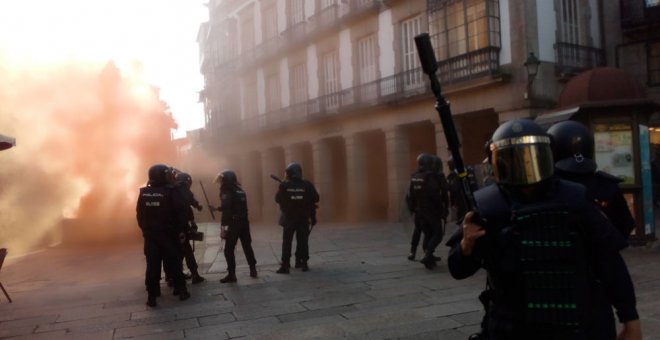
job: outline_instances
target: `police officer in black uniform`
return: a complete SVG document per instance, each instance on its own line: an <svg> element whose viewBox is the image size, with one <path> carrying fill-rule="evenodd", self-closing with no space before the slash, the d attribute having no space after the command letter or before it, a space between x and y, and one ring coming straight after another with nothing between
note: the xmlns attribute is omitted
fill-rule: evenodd
<svg viewBox="0 0 660 340"><path fill-rule="evenodd" d="M206 280L198 273L198 265L188 236L192 233L197 232L198 228L195 221L195 217L192 208L196 208L198 211L202 211L203 208L195 198L193 193L191 190L192 182L192 178L188 173L182 172L178 172L176 175L177 187L179 190L186 203L186 215L188 220L186 234L186 240L182 246L182 254L191 273L192 284L197 284Z"/></svg>
<svg viewBox="0 0 660 340"><path fill-rule="evenodd" d="M437 258L433 257L433 251L442 238L443 218L446 218L447 214L446 205L443 209L443 189L442 180L438 172L433 170L434 156L426 153L423 153L418 156L418 170L411 177L409 188L409 195L407 200L409 208L414 215L416 229L413 233L413 239L411 243L411 256L412 256L418 242L420 229L425 235L422 243L425 255L421 261L427 269L431 269L435 267ZM431 242L435 234L437 242Z"/></svg>
<svg viewBox="0 0 660 340"><path fill-rule="evenodd" d="M278 190L275 197L275 202L279 204L282 213L281 222L283 229L283 233L281 266L276 273L287 274L290 272L290 261L293 238L294 234L296 235L296 267L300 267L304 272L308 271L309 247L308 242L310 230L310 222L312 227L316 224L315 215L316 204L319 202L319 194L312 183L304 179L301 165L295 162L288 164L285 170L286 178L279 186Z"/></svg>
<svg viewBox="0 0 660 340"><path fill-rule="evenodd" d="M226 229L224 254L227 264L227 268L228 274L219 281L223 283L237 282L237 278L235 274L236 265L235 254L235 248L239 238L250 269L250 277L257 278L256 259L251 244L250 226L248 216L247 198L237 179L235 172L231 170L222 170L214 181L221 184L220 193L221 206L216 209L222 213L221 222L222 228Z"/></svg>
<svg viewBox="0 0 660 340"><path fill-rule="evenodd" d="M136 212L137 222L142 232L144 240L144 251L147 266L145 277L145 283L148 294L147 306L153 307L157 305L156 298L161 295L159 282L161 274L161 260L164 265L166 273L171 276L176 293L181 301L187 299L191 296L187 290L180 257L180 246L185 240L185 230L187 222L184 212L186 203L174 185L173 169L163 164L157 164L150 167L148 174L149 180L147 186L141 188L137 202Z"/></svg>
<svg viewBox="0 0 660 340"><path fill-rule="evenodd" d="M411 176L411 178L406 196L406 201L407 207L414 220L414 229L412 235L410 252L408 258L409 260L413 261L416 255L416 251L420 241L423 230L423 223L416 213L416 191L420 190L426 174L430 172L433 166L433 156L427 153L423 152L417 156L417 168ZM422 243L422 249L425 254L427 246L429 238L425 233Z"/></svg>
<svg viewBox="0 0 660 340"><path fill-rule="evenodd" d="M538 125L529 120L513 120L503 124L494 132L490 146L490 158L496 183L475 192L478 215L470 212L465 216L463 227L454 234L448 243L451 247L448 263L451 275L457 279L468 278L480 268L487 270L488 293L485 299L486 317L482 336L488 340L513 339L615 339L617 335L611 307L615 306L619 319L623 324L619 339L641 339L641 330L636 309L634 290L626 265L618 252L626 246L626 240L609 221L587 198L584 186L553 177L554 164L549 137Z"/></svg>
<svg viewBox="0 0 660 340"><path fill-rule="evenodd" d="M627 238L636 225L634 220L619 186L621 179L601 171L597 171L597 165L594 159L594 137L587 127L577 121L564 121L555 124L549 128L547 132L551 136L555 162L555 172L560 178L579 183L586 187L588 197L596 203L607 216L615 227Z"/></svg>

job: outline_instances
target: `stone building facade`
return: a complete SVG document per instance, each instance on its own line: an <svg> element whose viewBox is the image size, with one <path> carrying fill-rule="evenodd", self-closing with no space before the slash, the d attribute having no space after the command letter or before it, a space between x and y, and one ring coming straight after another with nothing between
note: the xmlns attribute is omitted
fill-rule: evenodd
<svg viewBox="0 0 660 340"><path fill-rule="evenodd" d="M210 0L209 21L199 26L200 68L206 82L200 98L205 104L206 127L201 131L200 145L237 172L249 196L252 220L276 221L277 209L273 199L277 186L269 174L282 175L286 164L293 161L303 164L304 176L315 183L321 196L319 221L397 221L400 217L402 200L419 152L437 153L444 161L448 156L445 138L425 76L421 71L413 40L415 34L430 32L439 64L438 74L458 128L466 164L478 164L482 161L484 144L500 122L520 117L532 117L553 108L565 82L581 71L624 62L616 53L629 53L624 32L618 1L584 0ZM659 78L657 43L647 43L633 51L646 60L646 67L634 75L653 80L645 83L652 94ZM530 76L524 64L532 52L541 61L536 76ZM656 2L646 0L652 10Z"/></svg>

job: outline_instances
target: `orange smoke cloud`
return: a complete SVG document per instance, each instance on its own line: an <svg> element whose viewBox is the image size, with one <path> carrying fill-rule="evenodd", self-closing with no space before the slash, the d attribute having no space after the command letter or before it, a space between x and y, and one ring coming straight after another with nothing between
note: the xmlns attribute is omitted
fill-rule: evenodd
<svg viewBox="0 0 660 340"><path fill-rule="evenodd" d="M137 189L145 183L148 166L155 163L175 164L176 151L171 141L171 131L176 125L166 105L159 97L157 89L146 84L137 73L118 69L112 62L105 65L61 65L57 67L43 67L37 70L4 67L0 59L0 131L17 139L16 147L0 153L0 247L8 247L14 256L62 239L58 230L63 217L75 217L83 223L70 231L84 237L99 239L110 239L136 233L135 208Z"/></svg>

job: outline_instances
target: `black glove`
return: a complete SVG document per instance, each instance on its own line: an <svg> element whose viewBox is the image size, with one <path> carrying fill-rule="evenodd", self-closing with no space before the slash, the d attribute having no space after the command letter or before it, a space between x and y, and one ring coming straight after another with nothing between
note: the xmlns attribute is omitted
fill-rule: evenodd
<svg viewBox="0 0 660 340"><path fill-rule="evenodd" d="M190 228L192 232L197 232L198 228L198 227L195 222L196 221L190 221Z"/></svg>
<svg viewBox="0 0 660 340"><path fill-rule="evenodd" d="M196 207L199 212L201 212L203 210L203 206L199 205Z"/></svg>

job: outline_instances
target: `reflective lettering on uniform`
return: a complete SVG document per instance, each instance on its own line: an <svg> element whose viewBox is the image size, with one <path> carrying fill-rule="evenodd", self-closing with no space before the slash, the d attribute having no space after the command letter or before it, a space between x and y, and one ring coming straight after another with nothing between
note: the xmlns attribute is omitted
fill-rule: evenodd
<svg viewBox="0 0 660 340"><path fill-rule="evenodd" d="M143 195L141 196L146 197L165 197L165 195L161 193L150 193L146 192L141 194Z"/></svg>
<svg viewBox="0 0 660 340"><path fill-rule="evenodd" d="M289 199L294 200L302 200L304 196L300 195L294 195L289 197L291 198Z"/></svg>
<svg viewBox="0 0 660 340"><path fill-rule="evenodd" d="M160 206L160 202L158 201L147 201L146 204L147 207L156 207Z"/></svg>
<svg viewBox="0 0 660 340"><path fill-rule="evenodd" d="M286 191L289 192L305 192L305 189L303 188L287 188Z"/></svg>

